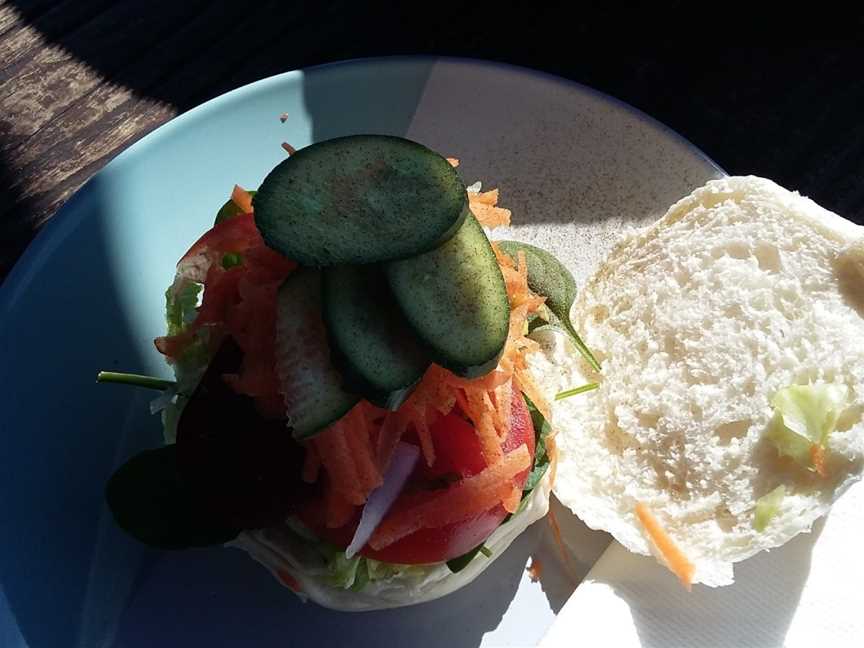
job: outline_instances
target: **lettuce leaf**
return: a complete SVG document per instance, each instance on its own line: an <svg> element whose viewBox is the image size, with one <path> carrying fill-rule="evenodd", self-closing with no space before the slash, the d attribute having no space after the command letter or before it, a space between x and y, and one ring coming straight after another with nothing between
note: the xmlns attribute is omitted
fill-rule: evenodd
<svg viewBox="0 0 864 648"><path fill-rule="evenodd" d="M170 444L176 441L177 424L185 404L199 382L211 359L211 350L209 329L201 327L195 334L194 339L183 352L181 356L172 362L177 382L177 396L161 411L164 443ZM178 278L165 292L167 336L182 334L194 320L197 315L197 310L204 287L201 283Z"/></svg>
<svg viewBox="0 0 864 648"><path fill-rule="evenodd" d="M768 493L757 499L756 503L754 521L754 527L759 533L763 532L773 518L779 512L780 506L786 494L785 485L780 485Z"/></svg>
<svg viewBox="0 0 864 648"><path fill-rule="evenodd" d="M173 336L179 334L195 319L200 295L204 287L202 283L188 281L169 287L165 294L166 300L166 308L167 336Z"/></svg>
<svg viewBox="0 0 864 648"><path fill-rule="evenodd" d="M848 389L844 386L829 384L818 385L793 385L780 390L776 393L771 402L776 411L766 433L767 438L773 443L779 453L790 457L803 467L813 470L812 448L824 448L830 435L834 430L840 414L848 402Z"/></svg>

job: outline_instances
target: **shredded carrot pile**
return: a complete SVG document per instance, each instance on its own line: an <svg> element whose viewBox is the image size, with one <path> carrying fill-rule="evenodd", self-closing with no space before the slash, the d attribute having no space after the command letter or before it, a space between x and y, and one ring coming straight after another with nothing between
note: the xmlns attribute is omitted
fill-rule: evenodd
<svg viewBox="0 0 864 648"><path fill-rule="evenodd" d="M510 224L511 212L507 209L497 207L498 195L498 190L494 189L487 192L468 192L469 202L469 207L472 213L483 226L491 228L502 226L507 226Z"/></svg>
<svg viewBox="0 0 864 648"><path fill-rule="evenodd" d="M695 567L665 531L655 517L643 502L638 502L635 508L636 515L655 547L660 553L669 569L677 576L684 587L689 591L692 585L692 579L695 572Z"/></svg>
<svg viewBox="0 0 864 648"><path fill-rule="evenodd" d="M369 494L383 482L382 474L377 459L377 445L372 435L374 428L369 421L375 415L373 406L361 400L349 413L315 437L310 443L314 448L320 459L323 469L327 473L329 490L346 502L356 506L364 504Z"/></svg>
<svg viewBox="0 0 864 648"><path fill-rule="evenodd" d="M476 514L477 510L489 510L508 496L513 487L512 478L530 466L531 458L527 446L523 445L503 456L501 460L477 474L463 479L437 496L413 508L388 516L376 530L370 540L370 546L377 550L385 547L408 535L424 528L437 528L465 520Z"/></svg>

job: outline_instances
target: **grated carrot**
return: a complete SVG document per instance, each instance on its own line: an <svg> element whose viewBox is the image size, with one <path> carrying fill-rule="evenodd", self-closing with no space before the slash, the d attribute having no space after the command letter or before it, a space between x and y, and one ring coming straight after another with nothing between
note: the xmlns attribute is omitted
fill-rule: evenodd
<svg viewBox="0 0 864 648"><path fill-rule="evenodd" d="M310 443L305 445L305 454L301 477L304 482L309 483L314 483L317 479L320 470L321 464L320 458L314 445Z"/></svg>
<svg viewBox="0 0 864 648"><path fill-rule="evenodd" d="M281 145L283 149L287 152L289 156L296 154L296 150L293 146L286 142L283 142Z"/></svg>
<svg viewBox="0 0 864 648"><path fill-rule="evenodd" d="M515 513L519 506L521 501L522 490L515 485L511 485L509 494L503 498L502 503L503 508L509 513Z"/></svg>
<svg viewBox="0 0 864 648"><path fill-rule="evenodd" d="M344 421L343 426L345 439L352 456L357 473L358 485L364 494L368 494L383 483L382 475L378 470L376 459L373 455L370 439L370 431L367 425L365 414L362 407L354 407Z"/></svg>
<svg viewBox="0 0 864 648"><path fill-rule="evenodd" d="M546 420L551 420L550 407L542 393L525 366L516 367L514 374L514 382L523 393L527 395Z"/></svg>
<svg viewBox="0 0 864 648"><path fill-rule="evenodd" d="M496 207L480 202L469 201L469 207L472 213L483 227L493 228L503 226L509 226L511 218L511 211L507 209Z"/></svg>
<svg viewBox="0 0 864 648"><path fill-rule="evenodd" d="M469 193L469 201L488 205L492 206L496 206L499 198L499 192L497 188L486 192Z"/></svg>
<svg viewBox="0 0 864 648"><path fill-rule="evenodd" d="M449 157L445 159L447 160L447 162L453 167L455 168L459 166L460 162L458 159L450 157Z"/></svg>
<svg viewBox="0 0 864 648"><path fill-rule="evenodd" d="M497 439L497 444L501 444L506 438L505 432L509 432L509 425L505 425L505 420L500 416L493 398L495 392L485 391L481 392L483 402L483 406L489 414L493 431L495 432Z"/></svg>
<svg viewBox="0 0 864 648"><path fill-rule="evenodd" d="M690 592L692 585L692 579L695 572L695 567L664 530L657 519L643 502L638 502L635 508L636 515L649 537L652 543L661 555L667 566L679 579L683 586Z"/></svg>
<svg viewBox="0 0 864 648"><path fill-rule="evenodd" d="M381 426L378 437L377 446L377 460L379 472L384 474L389 466L392 455L407 427L403 418L399 412L388 412Z"/></svg>
<svg viewBox="0 0 864 648"><path fill-rule="evenodd" d="M504 455L501 460L478 473L453 484L439 495L411 509L399 511L386 517L373 534L369 544L374 549L379 550L423 528L437 528L467 519L500 503L513 489L512 478L530 466L531 458L527 446L523 445Z"/></svg>
<svg viewBox="0 0 864 648"><path fill-rule="evenodd" d="M420 442L423 455L428 466L432 466L435 461L435 451L430 430L428 416L428 409L425 405L419 408L414 420L415 431Z"/></svg>
<svg viewBox="0 0 864 648"><path fill-rule="evenodd" d="M333 490L341 492L343 496L351 502L359 505L365 502L366 497L359 485L358 475L344 433L344 429L341 419L317 435L313 441L332 485Z"/></svg>
<svg viewBox="0 0 864 648"><path fill-rule="evenodd" d="M231 195L231 200L236 206L242 210L242 212L248 214L253 212L252 198L248 192L238 185L235 185Z"/></svg>
<svg viewBox="0 0 864 648"><path fill-rule="evenodd" d="M500 460L503 452L491 413L484 401L485 392L481 390L467 390L463 412L472 422L481 445L482 450L487 466L491 466Z"/></svg>
<svg viewBox="0 0 864 648"><path fill-rule="evenodd" d="M824 447L818 444L813 444L810 449L810 456L814 469L819 476L823 478L827 477L827 472L825 464L825 451Z"/></svg>

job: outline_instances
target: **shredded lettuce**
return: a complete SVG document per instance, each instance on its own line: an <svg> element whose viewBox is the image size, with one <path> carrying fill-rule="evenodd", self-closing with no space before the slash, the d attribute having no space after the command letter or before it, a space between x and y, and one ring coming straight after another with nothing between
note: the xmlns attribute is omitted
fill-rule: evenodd
<svg viewBox="0 0 864 648"><path fill-rule="evenodd" d="M368 583L392 578L396 576L413 574L422 579L426 569L422 566L393 564L374 560L358 555L347 559L345 552L321 542L319 548L325 556L329 553L329 558L325 558L327 575L323 580L329 585L340 588L361 591Z"/></svg>
<svg viewBox="0 0 864 648"><path fill-rule="evenodd" d="M825 448L829 436L834 430L840 414L848 402L848 389L844 386L829 384L819 385L792 385L777 392L771 402L775 409L775 413L766 433L767 438L774 444L779 453L790 457L803 467L813 470L812 448Z"/></svg>
<svg viewBox="0 0 864 648"><path fill-rule="evenodd" d="M185 281L178 286L173 285L165 292L166 302L166 319L168 327L167 336L176 335L184 331L187 325L195 319L200 295L203 289L203 284L197 282Z"/></svg>
<svg viewBox="0 0 864 648"><path fill-rule="evenodd" d="M204 327L195 332L194 340L189 344L180 357L175 359L172 363L177 381L177 396L162 409L163 436L165 443L170 444L176 441L177 425L183 408L206 370L211 358L211 346L209 342L209 330ZM182 334L196 317L202 291L204 287L200 282L178 280L165 292L167 336Z"/></svg>
<svg viewBox="0 0 864 648"><path fill-rule="evenodd" d="M781 503L785 497L786 493L784 485L780 485L768 493L757 499L756 503L754 521L754 527L759 533L763 532L770 522L776 515L779 511Z"/></svg>
<svg viewBox="0 0 864 648"><path fill-rule="evenodd" d="M359 566L362 560L356 557L348 559L343 551L339 551L334 553L332 558L327 565L328 577L328 584L334 587L345 589L351 588L355 583Z"/></svg>
<svg viewBox="0 0 864 648"><path fill-rule="evenodd" d="M368 583L392 578L396 576L413 574L421 578L425 574L425 570L422 566L393 564L379 561L356 555L350 559L346 557L345 552L324 544L320 547L324 553L331 553L326 567L328 576L325 580L327 584L344 589L351 589L355 591L361 591Z"/></svg>
<svg viewBox="0 0 864 648"><path fill-rule="evenodd" d="M291 534L295 545L302 548L302 554L306 556L310 565L318 565L310 570L310 574L323 583L335 588L356 591L360 591L370 583L386 580L398 576L412 576L422 581L428 571L428 566L392 564L371 559L358 555L347 558L344 551L329 543L318 539L309 529L295 518L288 518L284 530Z"/></svg>

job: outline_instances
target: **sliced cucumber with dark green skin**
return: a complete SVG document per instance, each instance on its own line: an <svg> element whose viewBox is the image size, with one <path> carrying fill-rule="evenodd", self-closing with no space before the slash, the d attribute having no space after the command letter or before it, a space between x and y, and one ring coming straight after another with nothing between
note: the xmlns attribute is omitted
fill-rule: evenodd
<svg viewBox="0 0 864 648"><path fill-rule="evenodd" d="M484 231L473 215L469 214L458 232L447 242L435 250L412 258L389 263L386 267L388 282L396 300L415 333L430 350L435 362L460 376L471 378L485 374L496 366L508 335L510 310L505 284L494 253Z"/></svg>
<svg viewBox="0 0 864 648"><path fill-rule="evenodd" d="M394 301L381 268L375 265L359 266L334 266L323 270L323 314L335 365L341 370L345 387L361 394L369 401L387 409L396 410L406 399L431 363L429 354L418 342L405 318Z"/></svg>
<svg viewBox="0 0 864 648"><path fill-rule="evenodd" d="M296 439L301 440L313 436L346 414L361 399L358 395L344 391L342 377L333 365L325 327L322 318L321 289L321 271L302 267L290 275L279 289L276 330L276 368L286 408L286 417Z"/></svg>
<svg viewBox="0 0 864 648"><path fill-rule="evenodd" d="M340 264L362 264L411 257L438 247L457 231L468 211L466 188L453 167L442 156L419 144L402 138L379 135L358 135L327 140L304 148L276 166L264 180L253 200L256 223L266 243L275 250L305 266L318 267Z"/></svg>

